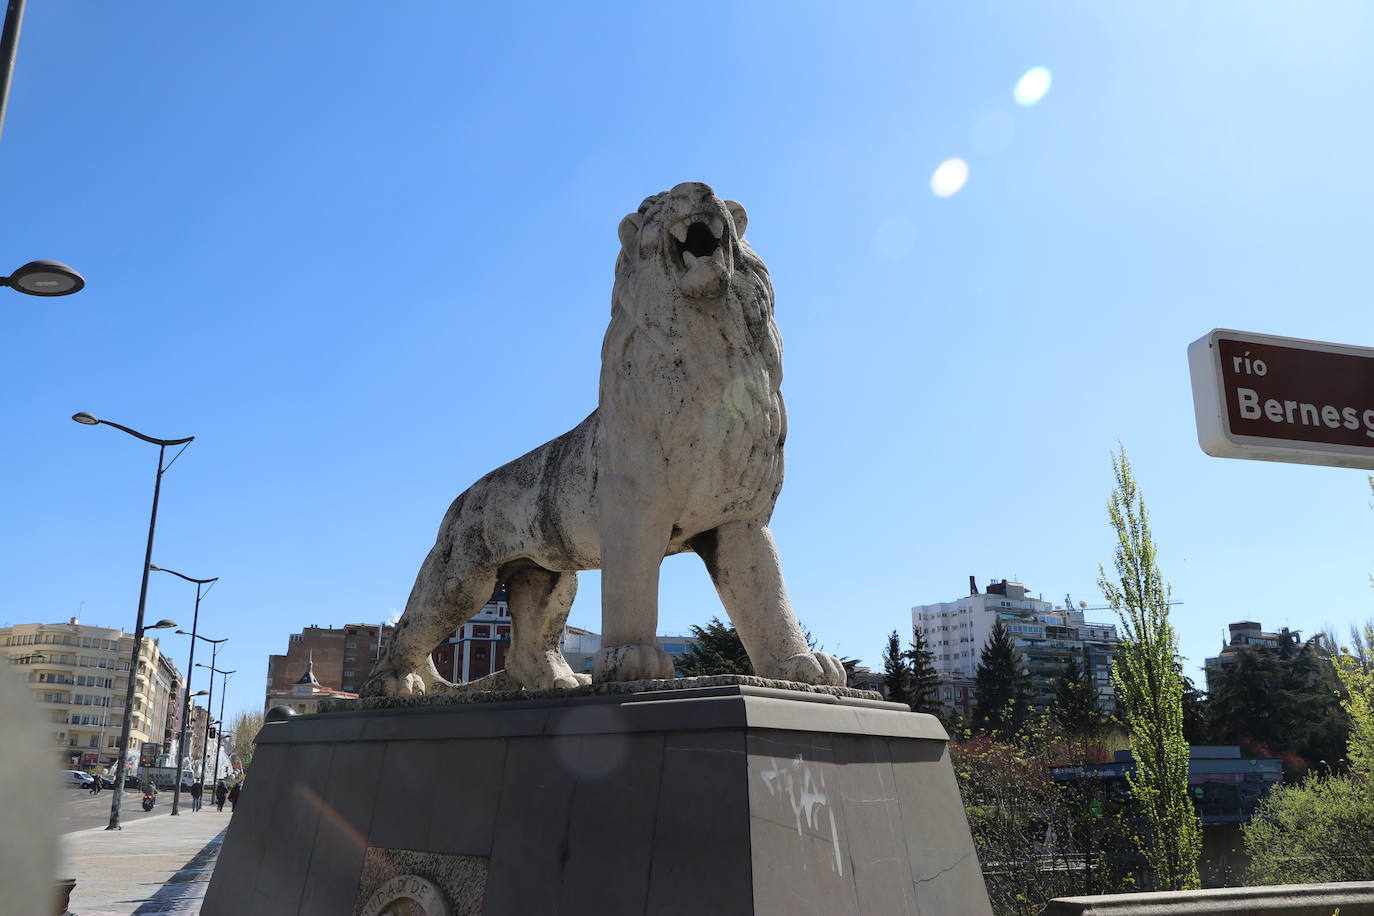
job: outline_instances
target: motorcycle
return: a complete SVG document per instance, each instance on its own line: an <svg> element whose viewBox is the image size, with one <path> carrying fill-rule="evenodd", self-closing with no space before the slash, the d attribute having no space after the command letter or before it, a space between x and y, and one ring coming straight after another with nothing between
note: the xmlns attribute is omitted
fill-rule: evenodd
<svg viewBox="0 0 1374 916"><path fill-rule="evenodd" d="M155 793L149 789L145 789L142 799L142 807L144 811L151 811L154 805L156 797Z"/></svg>

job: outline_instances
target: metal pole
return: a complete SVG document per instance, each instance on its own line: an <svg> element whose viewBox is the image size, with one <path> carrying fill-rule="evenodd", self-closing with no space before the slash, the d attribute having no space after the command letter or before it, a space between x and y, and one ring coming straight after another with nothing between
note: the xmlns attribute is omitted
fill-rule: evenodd
<svg viewBox="0 0 1374 916"><path fill-rule="evenodd" d="M179 810L181 761L184 757L189 760L189 750L186 746L189 710L191 701L191 693L190 688L193 675L198 615L201 593L201 584L197 582L194 614L191 635L192 641L189 655L181 727L178 740L177 757L175 763L177 771L171 815L178 816Z"/></svg>
<svg viewBox="0 0 1374 916"><path fill-rule="evenodd" d="M2 134L10 85L23 18L25 0L8 0L7 9L2 32L0 36L0 134Z"/></svg>
<svg viewBox="0 0 1374 916"><path fill-rule="evenodd" d="M216 782L218 782L219 764L222 751L222 740L224 731L223 726L224 725L223 716L225 698L227 694L227 681L228 677L231 672L223 673L221 685L221 702L219 722L216 739L216 746L217 752L216 756L215 777Z"/></svg>
<svg viewBox="0 0 1374 916"><path fill-rule="evenodd" d="M122 725L114 778L115 788L111 804L111 812L107 830L122 830L120 822L121 804L124 788L123 783L128 741L132 718L136 676L144 629L143 624L150 570L161 481L166 446L162 444L159 448L158 465L154 491L136 622L123 721Z"/></svg>
<svg viewBox="0 0 1374 916"><path fill-rule="evenodd" d="M199 777L204 790L204 777L208 752L208 734L211 719L210 712L212 708L214 684L214 670L216 665L218 645L213 645L212 650L212 659L210 681L210 691L207 698L206 717L207 721L204 732L202 764Z"/></svg>

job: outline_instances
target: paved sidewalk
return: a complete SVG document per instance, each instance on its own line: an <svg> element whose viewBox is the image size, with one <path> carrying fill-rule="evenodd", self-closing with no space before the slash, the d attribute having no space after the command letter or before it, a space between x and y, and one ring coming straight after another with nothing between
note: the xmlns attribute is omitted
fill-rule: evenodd
<svg viewBox="0 0 1374 916"><path fill-rule="evenodd" d="M176 817L168 815L126 821L121 832L95 828L67 833L61 839L62 866L58 877L74 877L77 881L69 909L77 916L145 916L152 914L198 914L230 817L228 810L222 813L208 807L200 812L184 811Z"/></svg>

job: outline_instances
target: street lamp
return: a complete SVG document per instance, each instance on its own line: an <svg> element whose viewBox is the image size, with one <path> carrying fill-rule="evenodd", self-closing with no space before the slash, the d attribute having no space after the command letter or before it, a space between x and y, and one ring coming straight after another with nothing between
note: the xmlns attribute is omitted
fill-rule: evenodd
<svg viewBox="0 0 1374 916"><path fill-rule="evenodd" d="M197 667L206 668L211 671L211 691L210 698L207 702L206 715L207 721L202 760L201 774L202 784L208 755L209 730L211 719L210 715L213 702L213 674L218 673L224 676L220 686L222 691L227 690L227 678L229 674L236 673L236 669L231 671L223 671L214 667L218 646L212 650L212 662L209 666L196 662ZM221 716L219 721L219 729L224 728L222 719L224 702L222 695L221 706ZM216 767L216 778L218 770L218 752L217 750Z"/></svg>
<svg viewBox="0 0 1374 916"><path fill-rule="evenodd" d="M189 634L192 638L188 663L186 686L187 695L183 707L182 719L178 742L177 775L172 803L171 816L179 815L179 801L181 781L180 761L184 752L188 725L189 710L192 696L205 695L204 691L191 695L190 688L193 674L195 646L197 638L199 604L202 596L202 586L211 585L217 581L218 577L207 579L195 579L175 571L161 568L150 564L150 570L164 572L181 578L196 585L195 609L193 619L193 629Z"/></svg>
<svg viewBox="0 0 1374 916"><path fill-rule="evenodd" d="M228 637L216 640L182 630L177 630L178 634L191 636L193 640L193 649L195 640L205 641L212 644L212 667L217 658L217 650L222 643L227 641ZM203 744L208 743L208 732L210 716L210 706L213 701L213 674L210 683L211 689L206 695L208 696L206 712L206 732ZM204 752L203 752L201 769L197 777L204 785ZM206 666L191 661L192 667L204 667ZM193 671L188 668L188 683Z"/></svg>
<svg viewBox="0 0 1374 916"><path fill-rule="evenodd" d="M65 296L80 291L84 286L85 281L81 274L69 266L55 260L35 260L27 263L18 268L7 277L0 277L0 287L7 286L19 292L34 296L49 297Z"/></svg>
<svg viewBox="0 0 1374 916"><path fill-rule="evenodd" d="M171 440L157 439L110 421L99 420L87 412L74 414L72 420L85 425L109 425L145 441L159 446L158 464L153 497L134 636L134 644L126 698L125 711L119 743L119 755L116 762L115 784L122 788L126 754L132 717L136 672L144 630L143 620L145 608L161 481L167 467L164 463L166 447L176 445L188 445L195 437ZM121 830L120 810L123 791L115 791L112 799L110 820L106 830ZM175 622L163 620L149 628L176 627Z"/></svg>

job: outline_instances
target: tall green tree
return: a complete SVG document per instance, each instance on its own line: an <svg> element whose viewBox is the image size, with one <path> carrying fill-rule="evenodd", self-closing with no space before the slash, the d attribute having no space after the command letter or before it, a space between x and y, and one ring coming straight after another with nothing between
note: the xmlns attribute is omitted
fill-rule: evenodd
<svg viewBox="0 0 1374 916"><path fill-rule="evenodd" d="M1061 727L1071 736L1095 738L1101 730L1102 716L1097 694L1097 687L1077 658L1071 656L1062 672L1055 682L1055 697L1052 715Z"/></svg>
<svg viewBox="0 0 1374 916"><path fill-rule="evenodd" d="M913 694L912 676L897 631L893 630L889 635L887 645L883 653L884 683L888 701L911 705Z"/></svg>
<svg viewBox="0 0 1374 916"><path fill-rule="evenodd" d="M1002 621L997 620L980 655L980 662L975 673L975 704L973 722L975 730L1007 740L1015 736L1028 719L1031 711L1029 679L1022 671L1021 662L1011 635Z"/></svg>
<svg viewBox="0 0 1374 916"><path fill-rule="evenodd" d="M924 631L918 626L913 626L912 640L904 655L910 674L911 693L909 704L913 711L932 714L938 716L942 714L942 707L939 698L939 675L933 663L933 652L929 647Z"/></svg>
<svg viewBox="0 0 1374 916"><path fill-rule="evenodd" d="M1099 564L1099 586L1122 622L1122 641L1112 673L1119 700L1123 702L1136 767L1128 780L1131 794L1140 806L1148 831L1139 837L1139 847L1162 889L1192 889L1200 887L1198 860L1201 850L1201 825L1188 794L1189 752L1183 733L1183 684L1177 666L1177 637L1169 621L1170 589L1160 573L1148 513L1123 447L1112 459L1115 486L1108 503L1109 520L1117 536L1114 560L1117 578L1111 579Z"/></svg>

